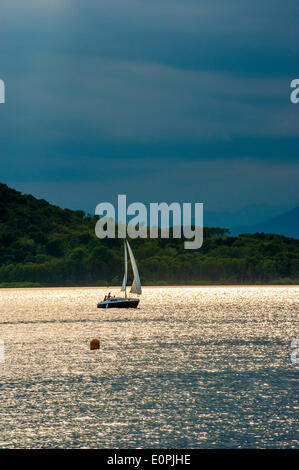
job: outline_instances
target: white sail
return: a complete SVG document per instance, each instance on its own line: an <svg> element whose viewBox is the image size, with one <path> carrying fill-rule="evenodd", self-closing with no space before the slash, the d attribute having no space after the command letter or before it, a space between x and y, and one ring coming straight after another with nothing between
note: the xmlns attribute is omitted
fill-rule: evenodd
<svg viewBox="0 0 299 470"><path fill-rule="evenodd" d="M131 263L133 271L134 277L134 278L130 292L133 293L140 295L142 292L140 279L137 266L133 253L129 244L128 241L126 241L129 253Z"/></svg>
<svg viewBox="0 0 299 470"><path fill-rule="evenodd" d="M126 244L124 239L124 255L125 271L122 286L121 291L126 291L127 279L128 264L127 261L127 249Z"/></svg>

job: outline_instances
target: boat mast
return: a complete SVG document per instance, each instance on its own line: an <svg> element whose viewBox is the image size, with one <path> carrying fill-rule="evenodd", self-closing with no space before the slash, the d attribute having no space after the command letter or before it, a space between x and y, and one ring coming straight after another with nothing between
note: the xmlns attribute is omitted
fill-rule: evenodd
<svg viewBox="0 0 299 470"><path fill-rule="evenodd" d="M127 252L126 243L126 239L124 239L124 255L125 271L126 280L125 287L125 298L127 298L126 286L127 280Z"/></svg>

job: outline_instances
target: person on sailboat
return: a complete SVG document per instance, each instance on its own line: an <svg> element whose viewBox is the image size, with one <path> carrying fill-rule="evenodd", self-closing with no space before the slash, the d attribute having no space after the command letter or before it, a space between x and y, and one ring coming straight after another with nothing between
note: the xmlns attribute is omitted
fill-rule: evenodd
<svg viewBox="0 0 299 470"><path fill-rule="evenodd" d="M131 248L128 241L124 238L124 257L125 271L121 289L121 291L125 293L125 297L117 297L114 295L112 296L110 291L103 301L98 303L96 307L100 308L136 308L139 304L139 298L135 298L127 297L126 287L127 287L128 260L127 251L129 255L134 276L132 286L130 292L139 295L142 293L141 284L138 270L136 262Z"/></svg>

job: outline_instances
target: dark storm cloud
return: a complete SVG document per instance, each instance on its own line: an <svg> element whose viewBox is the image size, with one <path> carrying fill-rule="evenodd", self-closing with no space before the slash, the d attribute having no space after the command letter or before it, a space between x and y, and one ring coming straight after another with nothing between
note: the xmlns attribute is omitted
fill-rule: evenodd
<svg viewBox="0 0 299 470"><path fill-rule="evenodd" d="M234 178L235 159L255 159L247 180L252 182L260 160L260 172L268 168L269 182L278 165L291 169L298 160L298 110L289 100L289 82L297 75L298 41L296 30L297 2L276 0L270 2L229 0L182 1L170 0L104 0L69 1L5 0L1 2L0 36L1 73L7 84L7 104L0 110L1 128L0 142L3 153L2 178L9 182L42 184L69 181L71 185L93 180L103 170L106 174L103 192L111 188L110 166L120 176L123 190L129 189L132 180L148 170L149 161L159 169L170 167L172 172L164 170L164 185L160 187L161 198L168 193L175 178L173 172L181 173L180 160L191 162L198 173L202 162L203 173L211 179L214 162L223 160L232 173L226 172L226 182L230 186ZM151 184L145 180L139 191L149 192ZM248 186L247 199L251 198L249 186L243 182L243 188ZM264 199L271 193L264 188ZM206 170L210 161L211 171Z"/></svg>
<svg viewBox="0 0 299 470"><path fill-rule="evenodd" d="M294 0L274 0L270 2L229 0L179 1L116 0L56 1L37 1L3 0L1 28L5 38L5 30L8 31L11 39L9 47L3 45L6 51L23 52L26 47L31 51L56 52L73 52L78 58L80 54L108 59L152 62L179 68L218 70L234 73L274 76L297 71L296 51L298 51L296 28L296 18L298 18L298 3Z"/></svg>
<svg viewBox="0 0 299 470"><path fill-rule="evenodd" d="M205 210L215 209L224 211L231 210L251 204L259 204L263 201L268 201L270 205L290 207L298 200L298 189L299 167L295 163L263 162L257 159L246 158L225 160L221 159L214 159L212 165L210 160L174 160L170 163L164 159L145 158L140 166L140 160L132 158L111 160L99 158L95 160L86 158L83 166L78 160L67 167L66 163L62 161L49 169L51 177L55 177L55 183L44 180L33 179L29 182L18 182L17 187L27 193L31 191L42 196L56 204L75 209L81 207L93 213L96 204L107 200L117 205L117 194L126 194L129 202L140 201L146 203L158 201L204 201ZM72 174L73 179L64 179L69 170ZM57 167L60 171L61 178L57 178Z"/></svg>

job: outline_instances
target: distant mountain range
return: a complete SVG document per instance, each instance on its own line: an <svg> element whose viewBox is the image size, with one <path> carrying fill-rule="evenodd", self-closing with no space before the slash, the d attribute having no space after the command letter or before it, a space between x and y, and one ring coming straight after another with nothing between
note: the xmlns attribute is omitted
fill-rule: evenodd
<svg viewBox="0 0 299 470"><path fill-rule="evenodd" d="M297 207L287 212L271 218L263 222L251 225L244 225L236 226L231 228L231 232L233 235L237 235L241 233L255 233L260 232L277 234L282 235L289 237L295 238L299 238L299 205Z"/></svg>
<svg viewBox="0 0 299 470"><path fill-rule="evenodd" d="M208 205L204 205L204 225L214 227L216 226L232 228L232 227L247 226L263 222L279 215L291 209L291 207L283 205L281 206L274 206L266 204L251 204L237 210L231 211L210 211Z"/></svg>

